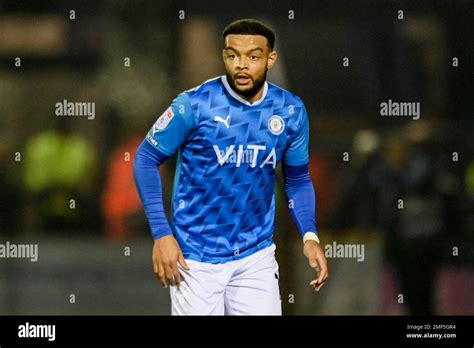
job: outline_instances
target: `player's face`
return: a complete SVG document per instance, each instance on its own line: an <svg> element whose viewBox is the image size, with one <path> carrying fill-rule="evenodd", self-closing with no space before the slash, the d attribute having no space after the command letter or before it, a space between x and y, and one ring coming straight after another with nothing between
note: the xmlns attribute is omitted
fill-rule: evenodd
<svg viewBox="0 0 474 348"><path fill-rule="evenodd" d="M223 51L223 57L226 69L227 80L234 91L251 102L259 99L263 92L262 88L266 78L267 70L272 67L276 60L276 52L269 49L266 37L259 35L250 35L230 34L225 37L225 47Z"/></svg>

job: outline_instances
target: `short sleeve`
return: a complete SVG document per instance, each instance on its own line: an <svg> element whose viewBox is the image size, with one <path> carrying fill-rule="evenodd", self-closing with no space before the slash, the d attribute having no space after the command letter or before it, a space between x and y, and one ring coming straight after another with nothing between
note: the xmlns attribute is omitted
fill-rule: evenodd
<svg viewBox="0 0 474 348"><path fill-rule="evenodd" d="M174 99L169 107L158 118L148 133L146 137L147 142L164 154L171 157L187 139L191 133L194 127L193 114L188 94L184 92L180 94Z"/></svg>

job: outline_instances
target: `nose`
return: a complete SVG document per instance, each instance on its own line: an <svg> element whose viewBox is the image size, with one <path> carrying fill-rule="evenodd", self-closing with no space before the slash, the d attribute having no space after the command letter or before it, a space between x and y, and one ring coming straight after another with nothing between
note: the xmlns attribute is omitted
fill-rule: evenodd
<svg viewBox="0 0 474 348"><path fill-rule="evenodd" d="M246 58L244 57L239 57L239 58L235 60L235 65L236 69L242 70L244 69L248 69L248 62Z"/></svg>

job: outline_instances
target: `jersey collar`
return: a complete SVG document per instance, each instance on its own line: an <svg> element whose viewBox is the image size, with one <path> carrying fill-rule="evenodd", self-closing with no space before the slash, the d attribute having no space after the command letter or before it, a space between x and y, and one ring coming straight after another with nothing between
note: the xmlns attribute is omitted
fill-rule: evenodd
<svg viewBox="0 0 474 348"><path fill-rule="evenodd" d="M255 106L260 104L265 98L267 94L268 90L268 84L265 80L264 85L263 92L261 98L252 103L246 100L237 94L232 88L229 84L227 80L227 76L222 74L221 79L223 84L225 88L229 93L230 95L240 102L246 105L251 106Z"/></svg>

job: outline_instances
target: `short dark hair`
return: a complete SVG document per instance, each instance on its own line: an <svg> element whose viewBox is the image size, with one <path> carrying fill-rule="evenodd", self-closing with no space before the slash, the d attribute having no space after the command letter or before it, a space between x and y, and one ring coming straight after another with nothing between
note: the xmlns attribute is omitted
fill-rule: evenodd
<svg viewBox="0 0 474 348"><path fill-rule="evenodd" d="M225 40L226 36L230 34L251 35L259 35L264 36L267 40L269 49L272 51L275 43L275 35L272 29L266 25L259 21L254 19L240 19L233 22L226 27L223 32L223 39Z"/></svg>

